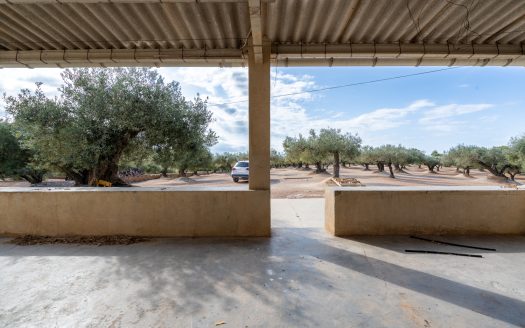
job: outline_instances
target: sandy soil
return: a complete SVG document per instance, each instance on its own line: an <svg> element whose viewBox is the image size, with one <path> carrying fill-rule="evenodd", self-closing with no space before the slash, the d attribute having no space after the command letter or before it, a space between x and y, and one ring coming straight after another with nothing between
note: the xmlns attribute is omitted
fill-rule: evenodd
<svg viewBox="0 0 525 328"><path fill-rule="evenodd" d="M429 173L426 169L415 166L410 167L403 173L397 173L395 180L391 178L386 172L381 173L372 170L366 171L360 166L353 166L352 168L341 168L341 177L357 178L364 186L485 186L513 186L502 179L493 177L490 173L477 170L471 170L471 177L466 177L452 168L444 168L438 173ZM331 168L326 174L315 174L310 170L287 168L271 170L271 180L272 198L299 198L322 197L326 186L333 185L330 180L331 176ZM189 186L193 185L210 187L248 185L247 181L235 184L227 174L212 174L204 176L191 177L192 182L184 182L179 179L159 179L134 184L138 186ZM517 178L518 183L525 184L525 175Z"/></svg>
<svg viewBox="0 0 525 328"><path fill-rule="evenodd" d="M493 177L490 173L477 170L471 170L471 177L466 177L452 168L444 168L439 173L431 174L426 169L415 166L407 168L405 173L397 173L395 179L390 178L386 172L381 173L372 170L366 171L360 166L354 166L350 168L341 168L341 177L356 178L365 186L505 186L509 187L514 186L502 179ZM271 180L272 198L301 198L322 197L326 186L332 184L330 180L330 173L320 174L315 174L310 170L287 168L271 170ZM135 183L134 186L151 187L173 187L182 186L215 187L244 186L248 188L248 182L234 183L229 175L224 173L195 176L188 178L163 178ZM30 186L28 183L19 181L13 182L0 181L0 187ZM516 180L520 184L525 184L525 175L519 175Z"/></svg>

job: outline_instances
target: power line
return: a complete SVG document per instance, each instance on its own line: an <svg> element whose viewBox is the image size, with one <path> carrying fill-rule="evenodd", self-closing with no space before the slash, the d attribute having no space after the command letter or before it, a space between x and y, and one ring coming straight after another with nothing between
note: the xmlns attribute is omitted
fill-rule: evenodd
<svg viewBox="0 0 525 328"><path fill-rule="evenodd" d="M460 68L462 67L449 67L445 68L427 71L396 76L384 78L365 81L333 86L303 91L283 94L275 95L269 98L277 98L297 95L304 94L313 93L331 90L343 88L363 85L376 83L406 78L411 77L424 75L451 70ZM214 106L219 107L234 104L248 102L248 99L244 99L242 100L234 101L217 104L208 104L208 106Z"/></svg>

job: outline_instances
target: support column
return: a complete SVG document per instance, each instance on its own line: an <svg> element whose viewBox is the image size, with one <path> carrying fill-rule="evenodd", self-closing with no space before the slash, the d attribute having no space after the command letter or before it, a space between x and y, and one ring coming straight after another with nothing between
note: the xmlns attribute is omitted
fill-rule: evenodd
<svg viewBox="0 0 525 328"><path fill-rule="evenodd" d="M262 49L263 55L262 61L256 59L253 46L249 48L248 60L249 68L249 155L250 169L249 188L252 190L270 190L270 47L268 42L264 42ZM253 39L250 43L253 45Z"/></svg>

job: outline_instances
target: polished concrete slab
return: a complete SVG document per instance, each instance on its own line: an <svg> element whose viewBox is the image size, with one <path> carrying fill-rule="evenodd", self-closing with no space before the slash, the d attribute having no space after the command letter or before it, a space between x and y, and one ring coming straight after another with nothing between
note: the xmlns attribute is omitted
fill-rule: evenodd
<svg viewBox="0 0 525 328"><path fill-rule="evenodd" d="M496 252L473 250L430 243L402 236L345 238L332 237L323 230L323 199L272 200L273 238L231 239L157 239L146 243L122 246L61 245L17 246L6 243L7 238L0 239L0 327L215 327L217 323L224 327L525 327L525 236L490 237L439 237L446 241L496 248ZM425 254L408 254L403 251L407 248L480 254L483 258Z"/></svg>

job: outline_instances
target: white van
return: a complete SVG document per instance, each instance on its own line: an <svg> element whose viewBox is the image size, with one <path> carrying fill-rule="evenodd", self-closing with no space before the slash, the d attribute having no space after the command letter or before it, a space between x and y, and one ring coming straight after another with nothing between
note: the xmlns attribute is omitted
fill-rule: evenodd
<svg viewBox="0 0 525 328"><path fill-rule="evenodd" d="M245 160L243 161L238 161L232 169L231 174L232 178L234 182L239 182L239 180L248 180L249 178L249 161Z"/></svg>

